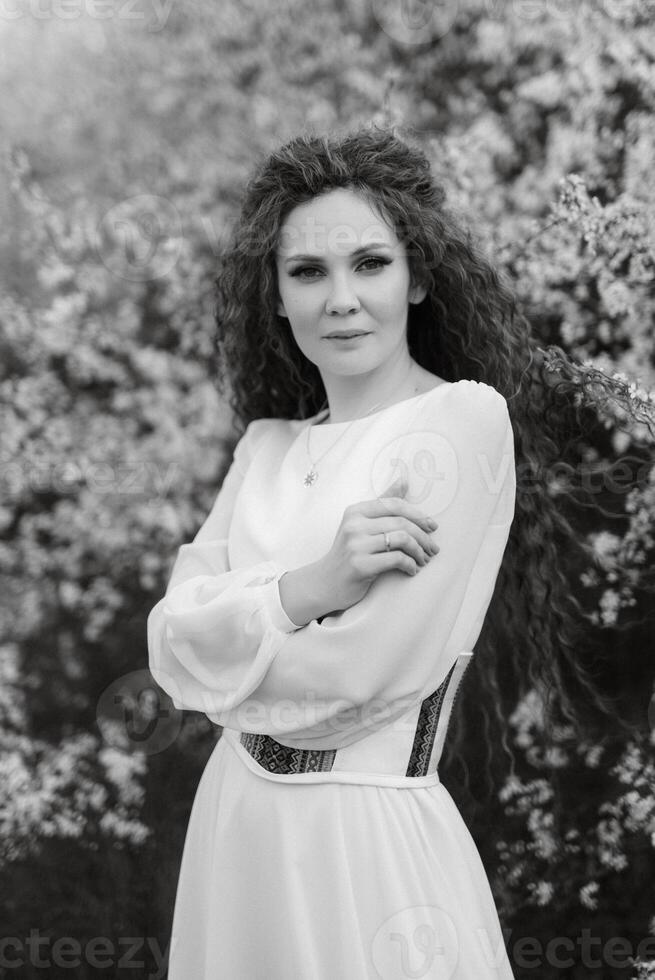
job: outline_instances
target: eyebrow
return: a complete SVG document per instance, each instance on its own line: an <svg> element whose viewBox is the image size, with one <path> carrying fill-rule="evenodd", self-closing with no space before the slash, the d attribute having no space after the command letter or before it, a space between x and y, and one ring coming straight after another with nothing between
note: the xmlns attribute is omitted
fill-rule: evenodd
<svg viewBox="0 0 655 980"><path fill-rule="evenodd" d="M388 243L380 242L373 242L367 245L362 246L354 250L349 256L353 258L370 251L378 249L390 249L391 247ZM322 261L323 257L307 254L297 254L286 258L285 264L292 261L309 261L318 262Z"/></svg>

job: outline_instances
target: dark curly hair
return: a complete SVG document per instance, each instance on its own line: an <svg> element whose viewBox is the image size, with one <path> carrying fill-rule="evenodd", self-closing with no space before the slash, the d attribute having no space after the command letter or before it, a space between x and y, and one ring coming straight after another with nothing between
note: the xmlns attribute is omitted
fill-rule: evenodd
<svg viewBox="0 0 655 980"><path fill-rule="evenodd" d="M274 253L282 223L293 208L335 188L349 188L361 195L390 222L406 248L412 282L429 285L424 301L409 305L407 331L409 353L419 365L449 381L469 379L490 384L506 398L514 433L517 474L516 512L493 597L464 683L472 695L461 699L481 713L489 764L498 744L515 760L507 741L508 715L520 697L535 687L546 707L546 734L556 722L572 723L577 738L593 720L606 722L609 714L618 725L615 701L601 691L592 670L593 650L583 653L590 624L574 597L571 583L578 561L590 558L587 548L564 514L565 492L554 493L543 475L567 458L574 458L580 435L596 421L599 391L623 404L626 413L635 416L626 386L597 371L580 374L559 348L539 349L509 287L445 204L445 190L436 183L424 150L393 129L372 124L340 136L302 134L277 149L261 162L245 186L239 215L216 276L217 384L242 426L258 417L307 418L321 409L326 395L318 368L297 347L287 319L276 314L277 282ZM448 766L460 755L467 726L463 716L480 731L480 723L467 709L454 715L443 761ZM522 486L521 473L530 472L529 486Z"/></svg>

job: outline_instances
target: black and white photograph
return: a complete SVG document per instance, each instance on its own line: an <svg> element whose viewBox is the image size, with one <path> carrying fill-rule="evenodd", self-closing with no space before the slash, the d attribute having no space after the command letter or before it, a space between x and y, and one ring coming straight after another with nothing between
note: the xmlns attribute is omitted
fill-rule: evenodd
<svg viewBox="0 0 655 980"><path fill-rule="evenodd" d="M0 0L0 536L0 980L655 980L655 2L637 0Z"/></svg>

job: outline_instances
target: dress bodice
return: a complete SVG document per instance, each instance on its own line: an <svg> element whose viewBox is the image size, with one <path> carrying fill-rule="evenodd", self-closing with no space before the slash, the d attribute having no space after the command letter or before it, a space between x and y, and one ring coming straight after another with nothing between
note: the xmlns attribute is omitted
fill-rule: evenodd
<svg viewBox="0 0 655 980"><path fill-rule="evenodd" d="M249 768L266 778L295 782L368 782L398 786L427 785L438 781L438 767L456 692L472 655L493 592L513 519L516 487L513 434L505 399L492 386L467 380L447 384L358 420L308 428L312 420L259 419L252 422L237 446L234 459L210 513L193 542L180 547L165 595L149 614L148 631L151 672L178 707L206 712ZM280 600L279 579L286 571L319 561L331 546L348 505L378 498L400 477L404 483L403 499L439 522L434 537L441 551L412 576L393 568L375 578L365 596L355 605L300 626L290 619ZM303 478L312 459L317 463L318 479L308 486Z"/></svg>

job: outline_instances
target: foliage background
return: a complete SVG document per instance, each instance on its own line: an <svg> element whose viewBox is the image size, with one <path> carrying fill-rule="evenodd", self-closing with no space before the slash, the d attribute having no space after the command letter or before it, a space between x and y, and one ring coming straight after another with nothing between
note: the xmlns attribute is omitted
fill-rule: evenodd
<svg viewBox="0 0 655 980"><path fill-rule="evenodd" d="M578 361L629 381L635 398L649 399L654 386L655 34L649 2L466 0L402 5L394 0L314 0L310 8L300 0L233 0L129 4L55 1L5 7L0 25L4 51L0 197L0 403L2 407L0 529L0 858L4 883L0 935L93 938L151 937L119 975L154 977L167 944L181 850L195 787L219 733L204 716L177 712L149 688L144 620L163 591L177 547L192 538L215 498L237 437L215 387L212 275L247 173L259 155L302 128L344 129L369 120L396 123L423 143L455 206L514 286L541 345L556 343ZM460 805L487 867L517 978L655 976L655 781L652 608L655 489L649 434L608 405L578 455L602 480L599 513L579 512L576 526L594 548L594 562L572 584L588 616L600 681L635 727L632 738L609 728L604 737L577 745L563 728L544 751L539 700L532 693L515 706L509 738L520 762L498 770L491 799L475 789L483 761L480 741L470 741L468 790L454 769L443 777ZM107 974L84 957L62 974L75 979ZM18 972L0 965L0 976L42 977L45 969L26 961ZM575 952L547 947L558 936Z"/></svg>

